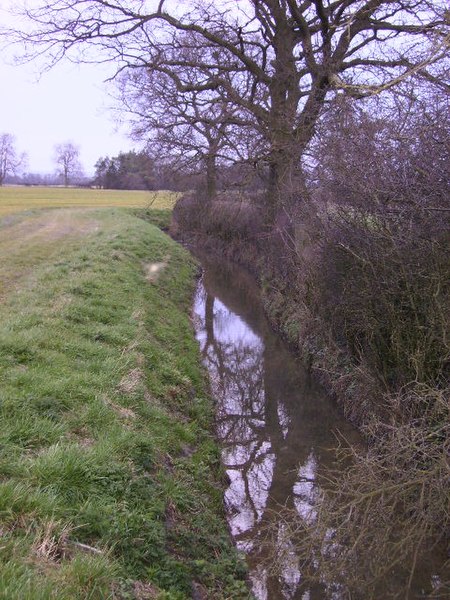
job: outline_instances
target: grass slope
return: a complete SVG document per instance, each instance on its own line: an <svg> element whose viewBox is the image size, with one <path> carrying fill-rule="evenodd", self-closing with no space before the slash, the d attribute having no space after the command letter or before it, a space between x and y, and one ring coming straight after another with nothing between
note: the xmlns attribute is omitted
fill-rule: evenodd
<svg viewBox="0 0 450 600"><path fill-rule="evenodd" d="M219 454L211 434L212 408L207 395L197 347L188 318L195 266L185 251L154 227L118 208L83 212L52 211L7 225L1 229L0 256L4 277L13 270L18 277L4 289L0 304L0 598L11 600L121 599L246 598L243 567L230 543L222 513ZM23 228L20 239L14 234L14 228ZM56 212L61 216L56 224L52 221ZM66 231L67 220L74 228Z"/></svg>

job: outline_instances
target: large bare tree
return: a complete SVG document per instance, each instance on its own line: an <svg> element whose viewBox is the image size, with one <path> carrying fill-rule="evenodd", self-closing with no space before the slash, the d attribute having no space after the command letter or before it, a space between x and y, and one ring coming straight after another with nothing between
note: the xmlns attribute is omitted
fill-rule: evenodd
<svg viewBox="0 0 450 600"><path fill-rule="evenodd" d="M328 99L338 92L358 98L385 91L412 74L450 88L435 72L435 65L445 60L449 45L450 19L446 0L244 0L238 3L226 0L183 2L162 0L158 3L144 0L51 0L25 10L32 27L18 36L29 45L31 57L44 53L53 61L79 50L78 59L89 60L85 45L94 47L93 60L115 60L119 71L128 67L144 66L149 70L164 68L178 73L177 86L180 93L209 90L221 94L226 101L239 107L242 112L252 115L267 143L269 150L267 159L270 175L267 195L269 220L292 199L292 192L302 188L301 159L313 136L316 124ZM186 33L189 33L189 48L186 52Z"/></svg>

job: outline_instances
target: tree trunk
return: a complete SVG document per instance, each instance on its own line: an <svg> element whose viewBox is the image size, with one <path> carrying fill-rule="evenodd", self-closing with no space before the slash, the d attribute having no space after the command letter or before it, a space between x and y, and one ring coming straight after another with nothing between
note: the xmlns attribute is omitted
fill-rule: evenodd
<svg viewBox="0 0 450 600"><path fill-rule="evenodd" d="M308 195L301 166L301 149L299 145L294 142L288 144L283 148L279 148L271 154L269 161L269 178L266 196L266 224L269 229L277 226L277 224L286 223L294 213L296 205L308 201Z"/></svg>
<svg viewBox="0 0 450 600"><path fill-rule="evenodd" d="M296 206L308 201L309 195L301 163L301 159L314 135L315 127L325 100L329 82L325 76L317 79L314 85L314 89L300 114L296 116L293 101L288 103L289 95L284 93L282 89L273 91L274 100L272 110L272 121L270 143L271 149L269 161L269 181L266 199L267 225L275 226L279 217L285 222L292 216Z"/></svg>
<svg viewBox="0 0 450 600"><path fill-rule="evenodd" d="M6 159L2 159L0 166L0 186L3 186L4 180L6 176L7 172L7 163Z"/></svg>
<svg viewBox="0 0 450 600"><path fill-rule="evenodd" d="M267 130L270 147L269 168L269 179L266 200L266 221L268 228L274 228L281 213L288 211L293 201L296 190L296 182L300 164L301 148L297 142L295 131L298 105L300 97L299 86L299 77L296 66L295 50L297 42L292 26L285 12L277 2L270 3L276 25L273 40L275 55L273 62L275 71L270 84L270 117Z"/></svg>
<svg viewBox="0 0 450 600"><path fill-rule="evenodd" d="M216 154L209 154L206 158L206 191L208 202L214 199L217 193L217 177Z"/></svg>

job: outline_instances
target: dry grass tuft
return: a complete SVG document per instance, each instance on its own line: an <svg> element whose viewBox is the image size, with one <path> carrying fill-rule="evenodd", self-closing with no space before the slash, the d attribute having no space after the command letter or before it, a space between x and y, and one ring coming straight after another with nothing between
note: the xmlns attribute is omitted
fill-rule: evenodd
<svg viewBox="0 0 450 600"><path fill-rule="evenodd" d="M38 532L35 533L32 548L32 554L35 559L48 565L60 563L62 559L66 556L67 551L68 539L72 528L66 522L63 526L57 521L52 520L43 523Z"/></svg>
<svg viewBox="0 0 450 600"><path fill-rule="evenodd" d="M133 369L122 378L118 385L118 391L125 394L132 394L138 390L144 379L144 374L141 368L138 367Z"/></svg>
<svg viewBox="0 0 450 600"><path fill-rule="evenodd" d="M135 600L155 600L161 596L161 590L160 590L150 582L136 581L133 586L133 589Z"/></svg>
<svg viewBox="0 0 450 600"><path fill-rule="evenodd" d="M123 407L115 403L107 397L105 395L104 400L105 404L112 408L117 415L122 418L128 420L134 420L137 415L132 409Z"/></svg>

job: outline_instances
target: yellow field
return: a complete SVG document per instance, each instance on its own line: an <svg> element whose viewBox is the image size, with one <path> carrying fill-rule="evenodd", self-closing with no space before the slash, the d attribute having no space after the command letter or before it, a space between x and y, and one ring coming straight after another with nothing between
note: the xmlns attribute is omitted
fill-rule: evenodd
<svg viewBox="0 0 450 600"><path fill-rule="evenodd" d="M53 187L39 187L5 186L0 188L0 218L6 215L32 209L70 207L151 207L157 209L172 209L179 194L173 192L163 191L152 192L146 191L108 190Z"/></svg>

